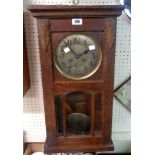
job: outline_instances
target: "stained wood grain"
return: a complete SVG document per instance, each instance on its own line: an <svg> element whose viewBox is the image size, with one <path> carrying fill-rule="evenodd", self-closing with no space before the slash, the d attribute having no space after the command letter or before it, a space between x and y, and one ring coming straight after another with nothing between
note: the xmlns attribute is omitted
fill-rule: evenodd
<svg viewBox="0 0 155 155"><path fill-rule="evenodd" d="M43 18L47 17L54 18L63 18L61 19L68 18L79 17L94 18L110 16L117 16L121 15L121 13L124 8L124 6L120 5L101 5L95 6L91 5L87 6L69 5L29 5L28 4L27 9L31 11L33 16L37 18ZM65 17L64 15L65 13Z"/></svg>
<svg viewBox="0 0 155 155"><path fill-rule="evenodd" d="M113 150L113 144L111 139L112 119L112 109L113 93L115 52L116 36L116 22L117 16L121 15L121 13L125 6L116 6L112 5L108 6L66 6L62 5L58 6L33 5L29 5L27 8L31 11L32 15L37 18L38 31L39 35L40 58L41 62L42 77L45 113L47 139L46 139L44 152L49 154L55 152L89 152L104 151ZM78 81L68 79L59 73L54 64L53 59L53 55L57 46L57 45L62 38L70 34L77 33L77 32L86 34L96 39L101 47L102 53L102 62L97 71L90 77L86 79ZM80 92L78 91L84 92L91 95L91 135L76 135L70 136L66 135L66 123L63 124L64 136L57 136L56 118L56 114L54 100L54 96L57 95L63 96L62 98L63 110L63 121L67 120L66 119L66 108L65 104L66 100L65 97L68 93L75 92L75 91ZM101 102L101 110L99 108L96 113L95 98L94 94L101 94L102 97ZM70 19L78 17L83 18L83 25L79 26L73 26ZM94 132L96 122L97 118L95 115L100 110L99 119L101 123L101 128L98 127L99 133Z"/></svg>
<svg viewBox="0 0 155 155"><path fill-rule="evenodd" d="M30 87L30 82L29 69L28 62L27 53L26 42L24 26L23 27L23 97L29 89Z"/></svg>

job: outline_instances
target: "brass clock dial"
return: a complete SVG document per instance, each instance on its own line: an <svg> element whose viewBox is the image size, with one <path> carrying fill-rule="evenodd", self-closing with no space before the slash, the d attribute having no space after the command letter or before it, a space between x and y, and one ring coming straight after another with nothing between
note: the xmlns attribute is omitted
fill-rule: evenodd
<svg viewBox="0 0 155 155"><path fill-rule="evenodd" d="M78 80L87 78L88 77L89 77L96 72L101 62L102 55L100 47L96 41L92 38L89 36L82 34L71 34L73 35L69 35L61 40L58 45L54 54L54 61L56 66L60 73L61 73L66 77L70 79Z"/></svg>

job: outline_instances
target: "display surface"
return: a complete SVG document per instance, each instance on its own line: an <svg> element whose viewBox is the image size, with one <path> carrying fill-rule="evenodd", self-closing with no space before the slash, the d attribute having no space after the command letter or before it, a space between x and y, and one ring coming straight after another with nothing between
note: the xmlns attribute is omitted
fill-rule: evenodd
<svg viewBox="0 0 155 155"><path fill-rule="evenodd" d="M66 37L58 44L54 57L55 63L59 71L65 76L70 79L81 80L79 79L84 79L92 75L98 68L101 62L102 57L101 52L101 50L99 46L96 42L95 40L88 36L81 34L80 34L76 33L78 34L73 34Z"/></svg>

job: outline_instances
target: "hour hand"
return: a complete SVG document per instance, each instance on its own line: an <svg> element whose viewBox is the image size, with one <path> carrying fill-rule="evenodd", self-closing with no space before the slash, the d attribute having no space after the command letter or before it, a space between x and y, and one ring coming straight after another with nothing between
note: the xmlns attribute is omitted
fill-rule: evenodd
<svg viewBox="0 0 155 155"><path fill-rule="evenodd" d="M83 54L87 54L89 50L88 49L86 50L82 53L77 56L81 57Z"/></svg>
<svg viewBox="0 0 155 155"><path fill-rule="evenodd" d="M87 54L89 51L89 49L88 49L83 52L85 54Z"/></svg>

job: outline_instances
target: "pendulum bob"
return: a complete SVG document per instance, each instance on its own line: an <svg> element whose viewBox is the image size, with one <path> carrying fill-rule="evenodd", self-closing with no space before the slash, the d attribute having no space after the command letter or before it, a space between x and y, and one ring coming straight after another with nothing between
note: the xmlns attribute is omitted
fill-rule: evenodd
<svg viewBox="0 0 155 155"><path fill-rule="evenodd" d="M85 114L81 113L71 113L73 114L69 114L67 117L67 127L70 132L71 130L71 133L76 134L83 134L89 131L90 131L90 123L91 125L90 121L91 123L90 117Z"/></svg>

